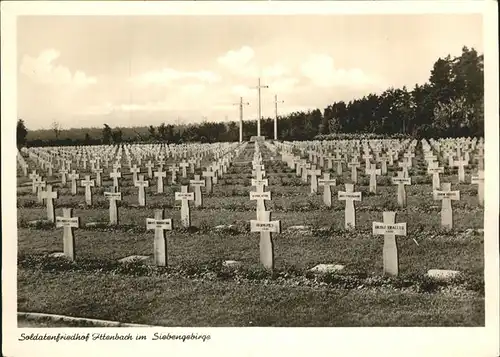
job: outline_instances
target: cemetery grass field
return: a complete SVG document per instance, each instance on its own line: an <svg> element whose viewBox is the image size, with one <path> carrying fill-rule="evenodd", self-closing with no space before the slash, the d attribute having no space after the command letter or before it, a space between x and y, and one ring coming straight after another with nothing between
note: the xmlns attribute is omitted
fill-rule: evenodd
<svg viewBox="0 0 500 357"><path fill-rule="evenodd" d="M45 217L45 204L39 202L31 190L31 181L18 172L17 212L18 230L18 310L111 320L131 323L170 326L484 326L484 283L483 208L477 205L477 186L469 185L472 168L466 172L466 183L457 183L457 170L446 168L440 181L452 183L453 189L460 191L460 200L452 202L454 226L449 232L440 228L441 201L433 201L431 176L427 175L422 153L418 148L413 167L409 169L412 185L407 187L407 208L398 208L396 186L389 181L395 169L388 167L388 175L377 178L377 194L369 193L369 177L360 169L356 191L362 191L362 202L356 202L356 230L344 230L344 202L337 199L337 192L349 182L350 170L345 167L342 177L336 175L335 168L329 171L338 182L332 188L332 208L323 205L322 190L310 195L310 184L303 182L278 156L271 160L269 149L261 148L272 200L265 202L273 220L281 220L281 233L273 235L275 270L270 274L259 265L259 234L250 231L250 220L255 218L255 201L250 201L253 143L249 145L215 186L212 194L203 194L203 208L191 207L191 228L180 226L180 202L174 200L174 193L190 180L179 178L179 183L171 186L168 173L164 193L156 194L156 179L151 179L146 192L146 207L137 207L137 192L125 167L120 182L122 201L118 202L119 226L109 226L109 201L102 195L112 182L107 174L103 174L103 187L93 188L93 201L90 207L85 205L82 186L73 197L68 186L60 187L60 179L55 175L46 180L59 190L55 214L60 216L62 207L73 207L73 216L80 218L80 228L75 230L76 261L50 257L50 253L62 251L62 230L49 222L31 222ZM407 222L408 235L397 237L400 275L395 278L382 275L382 257L383 237L372 235L372 221L382 221L383 211L396 211L396 222ZM146 218L154 216L154 209L165 208L165 217L173 220L173 230L165 232L168 250L168 267L155 267L151 262L122 264L117 260L132 255L152 256L154 232L146 229ZM430 269L453 269L462 273L457 279L447 282L434 281L424 275ZM344 264L345 270L321 275L312 274L309 269L320 263ZM237 260L242 265L232 270L222 265L223 260Z"/></svg>

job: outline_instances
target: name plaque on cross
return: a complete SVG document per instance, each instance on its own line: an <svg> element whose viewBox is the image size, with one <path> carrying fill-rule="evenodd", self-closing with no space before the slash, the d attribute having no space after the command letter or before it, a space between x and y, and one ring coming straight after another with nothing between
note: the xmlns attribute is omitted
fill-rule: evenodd
<svg viewBox="0 0 500 357"><path fill-rule="evenodd" d="M256 179L252 179L251 182L251 186L255 186L253 187L260 186L268 186L268 179L262 179L258 180Z"/></svg>
<svg viewBox="0 0 500 357"><path fill-rule="evenodd" d="M166 219L158 220L150 218L146 218L146 223L148 231L149 229L153 229L158 228L169 230L172 230L172 219Z"/></svg>
<svg viewBox="0 0 500 357"><path fill-rule="evenodd" d="M251 225L251 232L265 232L276 233L280 233L281 229L280 225L280 221L274 221L264 222L256 220L252 220L250 221Z"/></svg>
<svg viewBox="0 0 500 357"><path fill-rule="evenodd" d="M271 192L250 192L250 200L264 199L265 200L271 200Z"/></svg>
<svg viewBox="0 0 500 357"><path fill-rule="evenodd" d="M460 200L460 195L459 191L452 191L448 192L438 191L434 191L434 199L448 198L456 200Z"/></svg>
<svg viewBox="0 0 500 357"><path fill-rule="evenodd" d="M338 198L340 199L344 199L348 198L349 199L353 199L359 201L361 200L361 192L353 193L340 192L339 190L338 194Z"/></svg>
<svg viewBox="0 0 500 357"><path fill-rule="evenodd" d="M184 199L193 200L194 198L194 192L182 193L184 192L175 192L175 200L180 200Z"/></svg>

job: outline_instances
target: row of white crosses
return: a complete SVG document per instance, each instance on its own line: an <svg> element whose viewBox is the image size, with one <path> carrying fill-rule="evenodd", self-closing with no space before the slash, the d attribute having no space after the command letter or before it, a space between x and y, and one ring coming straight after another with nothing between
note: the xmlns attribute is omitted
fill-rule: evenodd
<svg viewBox="0 0 500 357"><path fill-rule="evenodd" d="M439 166L438 157L434 155L433 148L440 151L443 150L438 143L432 141L432 146L428 144L426 140L422 140L422 145L424 152L424 157L427 162L428 166L427 172L433 175L432 185L433 187L433 192L439 190L440 186L440 181L439 174L444 172L444 168ZM471 184L478 184L478 202L480 206L484 206L484 171L479 167L476 175L472 175L471 180ZM466 160L461 160L449 162L449 166L458 166L458 170L459 182L465 182L465 174L464 167L468 161L468 155L466 155ZM460 149L461 151L461 146L457 146L457 157L461 156ZM483 158L480 156L477 162L482 162ZM449 158L453 159L454 158L453 154L449 154ZM446 192L446 187L442 189ZM460 199L454 196L456 200ZM464 152L468 154L468 151Z"/></svg>
<svg viewBox="0 0 500 357"><path fill-rule="evenodd" d="M281 231L280 221L271 221L271 212L266 210L265 203L266 200L271 200L271 191L264 192L264 186L268 186L268 180L264 179L265 173L258 141L255 141L255 153L252 162L253 169L252 174L253 178L250 184L256 188L256 190L250 192L250 200L254 200L257 201L256 219L250 221L250 226L251 232L260 232L260 241L259 245L260 249L260 262L266 269L270 270L274 269L274 254L272 238L272 233L280 233Z"/></svg>
<svg viewBox="0 0 500 357"><path fill-rule="evenodd" d="M373 222L373 235L384 235L383 262L383 268L384 274L397 276L399 272L399 263L396 239L396 235L406 236L406 223L395 223L395 212L383 212L383 222ZM260 219L255 220L251 220L251 232L260 232L260 260L264 267L271 270L274 268L274 254L271 233L280 233L280 221L270 221L270 212L266 211L261 215ZM165 219L163 209L155 210L155 218L146 218L146 226L147 230L154 230L153 252L154 260L154 264L158 266L167 266L167 243L164 231L173 229L172 218ZM63 254L70 260L76 260L75 245L75 238L72 230L79 227L79 217L72 217L70 208L63 208L63 216L56 217L56 228L63 227Z"/></svg>
<svg viewBox="0 0 500 357"><path fill-rule="evenodd" d="M146 226L147 230L154 230L154 263L158 266L167 266L167 244L164 231L173 229L171 218L167 219L164 218L164 211L161 209L155 211L155 218L146 218ZM71 260L75 260L74 237L71 229L79 227L79 221L77 217L71 217L71 209L63 208L63 217L57 217L56 227L64 227L63 239L64 249L64 255ZM195 195L191 192L188 192L188 186L181 186L181 192L175 192L175 199L181 201L181 224L185 227L190 227L190 220L189 201L194 200ZM105 194L110 200L110 224L118 224L116 200L121 200L121 193L115 192L106 192ZM139 174L139 178L136 183L143 181L143 176ZM45 195L47 197L57 198L57 193L51 196ZM197 174L194 181L200 181ZM200 188L204 183L194 187ZM200 206L201 204L201 192L200 194Z"/></svg>

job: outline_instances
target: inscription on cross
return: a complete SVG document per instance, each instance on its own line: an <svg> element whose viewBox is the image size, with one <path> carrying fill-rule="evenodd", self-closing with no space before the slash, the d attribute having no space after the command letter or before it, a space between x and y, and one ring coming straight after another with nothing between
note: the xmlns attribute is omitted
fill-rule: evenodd
<svg viewBox="0 0 500 357"><path fill-rule="evenodd" d="M167 244L166 239L164 233L165 230L172 230L172 219L164 219L164 213L163 209L156 209L155 212L155 218L146 218L146 229L150 230L154 229L155 233L154 240L154 261L156 266L167 266Z"/></svg>
<svg viewBox="0 0 500 357"><path fill-rule="evenodd" d="M377 183L376 176L381 174L381 170L380 169L376 169L376 164L371 164L371 167L368 169L366 169L366 173L370 175L369 187L369 191L373 193L376 193L377 191Z"/></svg>
<svg viewBox="0 0 500 357"><path fill-rule="evenodd" d="M345 191L338 191L338 200L342 201L346 201L345 210L345 229L351 229L355 228L355 210L354 201L361 201L361 192L354 192L354 185L346 183L345 186Z"/></svg>
<svg viewBox="0 0 500 357"><path fill-rule="evenodd" d="M460 191L451 191L451 183L441 183L441 191L437 190L433 191L434 200L442 200L441 217L441 226L446 229L453 229L453 218L451 200L460 200Z"/></svg>
<svg viewBox="0 0 500 357"><path fill-rule="evenodd" d="M411 185L411 178L409 177L404 177L404 173L400 171L400 172L397 173L397 177L392 177L392 182L394 185L398 185L397 193L397 197L398 205L401 207L406 207L407 199L406 191L405 189L405 185Z"/></svg>
<svg viewBox="0 0 500 357"><path fill-rule="evenodd" d="M478 185L478 202L480 206L484 206L484 172L483 170L479 170L477 175L471 177L471 184L475 184Z"/></svg>
<svg viewBox="0 0 500 357"><path fill-rule="evenodd" d="M439 174L444 172L444 168L442 167L438 167L438 162L433 162L431 163L430 163L428 168L427 170L428 174L432 174L433 175L432 182L432 186L433 190L438 190L440 187L440 178Z"/></svg>
<svg viewBox="0 0 500 357"><path fill-rule="evenodd" d="M94 180L91 180L89 175L86 175L84 180L81 181L81 186L84 187L85 187L85 199L86 205L92 205L92 194L91 187L94 187L95 185Z"/></svg>
<svg viewBox="0 0 500 357"><path fill-rule="evenodd" d="M260 262L266 269L270 270L274 270L274 254L272 237L272 233L280 233L281 230L280 221L271 221L271 216L269 211L263 211L260 216L255 220L250 221L251 228L251 232L260 232L260 241L259 245L260 251Z"/></svg>
<svg viewBox="0 0 500 357"><path fill-rule="evenodd" d="M152 169L154 168L154 164L149 160L146 164L147 165L145 165L148 171L148 178L153 178L153 173Z"/></svg>
<svg viewBox="0 0 500 357"><path fill-rule="evenodd" d="M132 167L129 169L132 174L132 182L135 187L136 180L137 182L137 176L139 172L140 174L140 168L135 165L134 163L133 167Z"/></svg>
<svg viewBox="0 0 500 357"><path fill-rule="evenodd" d="M457 167L458 167L458 182L462 183L465 182L465 166L469 165L468 164L468 161L461 159L463 160L458 160L453 162L454 166Z"/></svg>
<svg viewBox="0 0 500 357"><path fill-rule="evenodd" d="M321 170L317 169L314 167L311 168L311 169L307 171L307 175L311 177L310 188L311 195L312 194L316 194L318 189L318 176L322 175L321 174Z"/></svg>
<svg viewBox="0 0 500 357"><path fill-rule="evenodd" d="M57 191L52 191L52 186L50 185L46 185L46 190L41 193L41 197L46 200L47 219L51 222L55 222L55 212L53 202L53 200L57 198L58 196Z"/></svg>
<svg viewBox="0 0 500 357"><path fill-rule="evenodd" d="M183 178L186 178L187 176L187 167L189 167L189 163L184 161L179 164L179 165L181 169L182 173L181 173Z"/></svg>
<svg viewBox="0 0 500 357"><path fill-rule="evenodd" d="M118 212L117 201L121 201L123 195L119 192L105 192L104 194L106 198L110 201L109 212L110 221L110 225L118 225Z"/></svg>
<svg viewBox="0 0 500 357"><path fill-rule="evenodd" d="M194 199L194 193L192 192L188 192L188 186L181 186L181 192L175 192L175 200L180 200L181 202L181 222L183 227L187 228L191 226L189 201L195 200Z"/></svg>
<svg viewBox="0 0 500 357"><path fill-rule="evenodd" d="M347 166L351 168L351 180L353 183L357 183L357 170L359 166L360 168L360 163L355 159L353 158L351 162L349 162Z"/></svg>
<svg viewBox="0 0 500 357"><path fill-rule="evenodd" d="M383 212L383 222L373 222L372 228L373 232L373 235L384 235L383 260L383 268L384 274L395 276L397 276L399 272L399 264L397 244L396 239L396 235L406 236L406 223L395 223L396 212Z"/></svg>
<svg viewBox="0 0 500 357"><path fill-rule="evenodd" d="M330 179L330 174L328 173L323 173L323 178L318 180L318 184L319 186L323 186L323 200L326 206L331 207L332 205L332 201L331 186L336 186L336 180L334 179Z"/></svg>
<svg viewBox="0 0 500 357"><path fill-rule="evenodd" d="M67 179L66 175L68 174L68 170L63 167L59 170L59 174L61 175L61 183L64 187L67 183Z"/></svg>
<svg viewBox="0 0 500 357"><path fill-rule="evenodd" d="M158 171L154 172L154 177L158 178L157 179L157 193L163 193L164 191L163 177L164 179L166 176L166 172L162 171L162 167L158 168Z"/></svg>
<svg viewBox="0 0 500 357"><path fill-rule="evenodd" d="M135 182L135 186L138 187L138 202L139 206L144 207L146 204L146 200L145 187L149 187L149 182L146 180L144 180L144 175L140 174Z"/></svg>
<svg viewBox="0 0 500 357"><path fill-rule="evenodd" d="M212 169L209 167L208 166L207 170L202 172L202 176L205 178L205 182L206 192L208 193L212 193L212 179L214 176L214 172L210 170Z"/></svg>
<svg viewBox="0 0 500 357"><path fill-rule="evenodd" d="M75 170L72 170L71 174L68 175L68 177L71 181L71 193L72 195L76 195L77 193L77 179L81 178L80 177L78 173L77 174Z"/></svg>
<svg viewBox="0 0 500 357"><path fill-rule="evenodd" d="M94 168L93 171L95 173L96 177L95 183L96 187L101 187L102 183L101 173L102 175L103 171L104 170L97 165L98 166Z"/></svg>
<svg viewBox="0 0 500 357"><path fill-rule="evenodd" d="M203 203L201 188L201 187L205 187L205 180L201 180L199 175L194 175L194 180L190 180L189 183L190 186L194 187L195 205L195 207L201 207Z"/></svg>
<svg viewBox="0 0 500 357"><path fill-rule="evenodd" d="M43 202L42 193L42 189L46 187L46 181L43 181L42 177L37 177L35 182L35 186L37 191L37 198L39 203Z"/></svg>
<svg viewBox="0 0 500 357"><path fill-rule="evenodd" d="M71 260L75 260L75 242L73 232L73 228L79 228L79 217L71 217L72 209L70 208L63 208L63 215L61 218L60 216L56 217L56 227L58 228L63 227L63 254Z"/></svg>

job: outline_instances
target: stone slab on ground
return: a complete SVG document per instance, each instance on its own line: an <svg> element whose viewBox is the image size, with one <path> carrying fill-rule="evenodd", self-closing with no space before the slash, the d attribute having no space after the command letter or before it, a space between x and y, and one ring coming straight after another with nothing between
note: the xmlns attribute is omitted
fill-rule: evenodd
<svg viewBox="0 0 500 357"><path fill-rule="evenodd" d="M217 225L219 226L215 226L214 229L218 230L229 229L236 227L233 225Z"/></svg>
<svg viewBox="0 0 500 357"><path fill-rule="evenodd" d="M236 268L241 266L241 262L233 260L227 260L223 262L223 266L230 268Z"/></svg>
<svg viewBox="0 0 500 357"><path fill-rule="evenodd" d="M293 231L311 231L312 227L311 226L299 225L294 225L296 226L292 226L288 227L288 230Z"/></svg>
<svg viewBox="0 0 500 357"><path fill-rule="evenodd" d="M134 263L139 262L146 263L153 258L151 256L133 255L120 259L119 262L122 263Z"/></svg>
<svg viewBox="0 0 500 357"><path fill-rule="evenodd" d="M35 220L29 221L26 223L30 226L35 226L39 224L47 224L52 223L51 221L44 219L38 219L40 220Z"/></svg>
<svg viewBox="0 0 500 357"><path fill-rule="evenodd" d="M340 271L344 269L345 267L344 265L332 264L319 264L309 270L312 272L321 273L327 273Z"/></svg>
<svg viewBox="0 0 500 357"><path fill-rule="evenodd" d="M434 279L441 280L450 280L456 278L461 273L458 271L452 270L436 269L432 269L427 272L428 276Z"/></svg>
<svg viewBox="0 0 500 357"><path fill-rule="evenodd" d="M49 254L50 257L57 258L67 258L67 256L63 253L65 252L56 252Z"/></svg>

